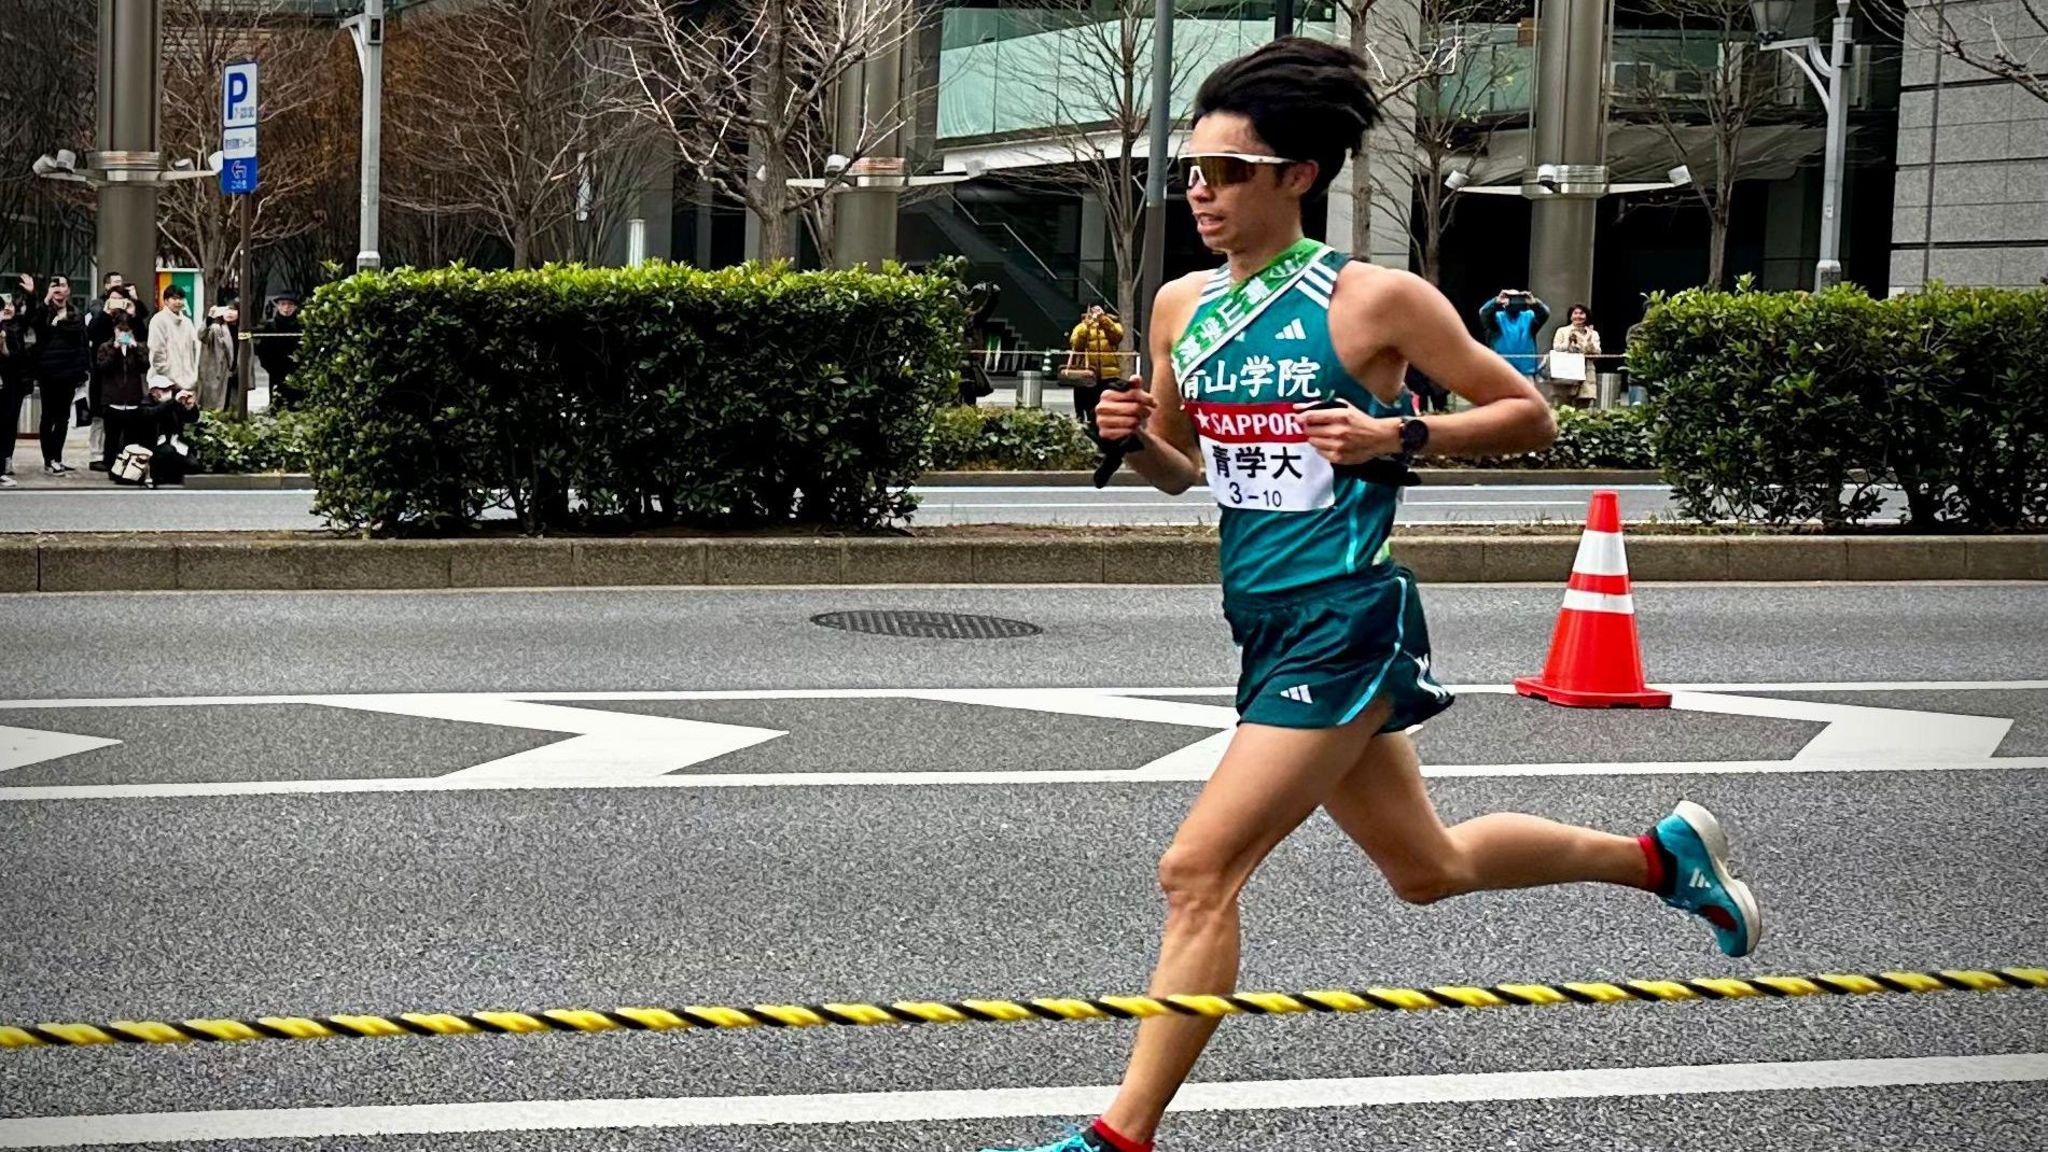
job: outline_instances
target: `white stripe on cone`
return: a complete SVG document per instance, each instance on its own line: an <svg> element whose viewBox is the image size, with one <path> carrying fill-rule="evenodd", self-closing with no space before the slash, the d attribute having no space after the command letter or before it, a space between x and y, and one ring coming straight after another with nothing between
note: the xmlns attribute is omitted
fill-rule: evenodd
<svg viewBox="0 0 2048 1152"><path fill-rule="evenodd" d="M1599 576L1619 576L1628 575L1622 534L1617 532L1601 532L1588 530L1583 533L1573 566L1575 573Z"/></svg>
<svg viewBox="0 0 2048 1152"><path fill-rule="evenodd" d="M1569 611L1600 612L1633 615L1632 595L1617 595L1572 589L1567 589L1562 607Z"/></svg>

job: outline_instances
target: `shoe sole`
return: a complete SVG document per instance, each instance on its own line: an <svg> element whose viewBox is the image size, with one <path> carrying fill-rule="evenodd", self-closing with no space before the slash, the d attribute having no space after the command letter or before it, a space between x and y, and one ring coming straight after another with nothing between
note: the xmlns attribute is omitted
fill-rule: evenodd
<svg viewBox="0 0 2048 1152"><path fill-rule="evenodd" d="M1717 880L1735 903L1740 914L1744 933L1744 947L1735 956L1747 956L1755 950L1763 935L1764 923L1760 907L1749 886L1731 873L1726 864L1730 851L1729 841L1717 818L1705 807L1690 801L1680 801L1673 812L1694 831L1708 851L1709 861Z"/></svg>

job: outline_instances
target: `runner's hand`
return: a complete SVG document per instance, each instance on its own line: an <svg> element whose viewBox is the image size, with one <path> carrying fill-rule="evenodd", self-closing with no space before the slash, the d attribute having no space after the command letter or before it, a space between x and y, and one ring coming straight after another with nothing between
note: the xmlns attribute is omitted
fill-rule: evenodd
<svg viewBox="0 0 2048 1152"><path fill-rule="evenodd" d="M1105 389L1097 402L1095 413L1097 433L1104 442L1114 442L1134 437L1142 430L1158 402L1145 387L1142 377L1133 374L1130 387L1121 391Z"/></svg>
<svg viewBox="0 0 2048 1152"><path fill-rule="evenodd" d="M1395 419L1375 418L1347 403L1340 407L1320 407L1297 405L1298 418L1307 432L1310 445L1331 464L1344 465L1359 464L1376 457L1398 453L1400 449L1400 422Z"/></svg>

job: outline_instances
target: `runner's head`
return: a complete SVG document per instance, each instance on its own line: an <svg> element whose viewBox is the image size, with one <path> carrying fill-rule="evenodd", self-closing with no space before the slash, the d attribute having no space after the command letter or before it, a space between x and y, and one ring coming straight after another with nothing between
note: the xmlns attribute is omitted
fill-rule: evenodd
<svg viewBox="0 0 2048 1152"><path fill-rule="evenodd" d="M1195 123L1185 148L1181 174L1188 186L1188 200L1206 247L1219 252L1258 246L1299 227L1301 201L1324 192L1336 178L1347 154L1356 152L1378 114L1364 61L1344 47L1294 36L1275 41L1219 67L1202 85L1195 98Z"/></svg>

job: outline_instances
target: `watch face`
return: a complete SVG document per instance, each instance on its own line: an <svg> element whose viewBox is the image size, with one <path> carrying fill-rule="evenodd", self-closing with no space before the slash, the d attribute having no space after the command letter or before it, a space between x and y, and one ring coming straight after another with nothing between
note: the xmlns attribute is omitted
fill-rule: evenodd
<svg viewBox="0 0 2048 1152"><path fill-rule="evenodd" d="M1428 427L1421 420L1411 418L1403 422L1401 430L1401 438L1404 448L1412 451L1423 446L1428 437Z"/></svg>

